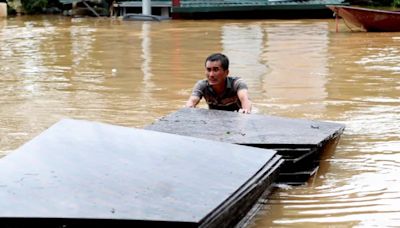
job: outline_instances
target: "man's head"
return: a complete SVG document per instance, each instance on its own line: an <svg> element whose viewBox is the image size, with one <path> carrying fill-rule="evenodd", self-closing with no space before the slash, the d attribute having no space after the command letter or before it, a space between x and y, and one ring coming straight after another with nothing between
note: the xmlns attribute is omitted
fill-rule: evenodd
<svg viewBox="0 0 400 228"><path fill-rule="evenodd" d="M225 80L229 73L229 62L228 58L224 55L220 53L210 55L206 60L205 65L205 73L209 84L214 87L215 90L218 86L218 88L223 89L225 88Z"/></svg>
<svg viewBox="0 0 400 228"><path fill-rule="evenodd" d="M229 60L227 56L221 53L214 53L207 57L207 59L205 61L205 66L209 60L211 62L220 61L222 69L224 70L228 70L229 68Z"/></svg>

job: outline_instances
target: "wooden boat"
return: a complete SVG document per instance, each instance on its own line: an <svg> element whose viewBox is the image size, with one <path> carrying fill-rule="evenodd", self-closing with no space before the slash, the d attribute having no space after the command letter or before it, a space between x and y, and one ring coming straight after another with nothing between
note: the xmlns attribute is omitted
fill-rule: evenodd
<svg viewBox="0 0 400 228"><path fill-rule="evenodd" d="M392 11L372 9L366 8L346 6L338 6L328 5L326 6L335 13L338 24L338 17L343 18L345 22L353 25L369 32L393 32L400 31L400 11Z"/></svg>
<svg viewBox="0 0 400 228"><path fill-rule="evenodd" d="M125 16L123 16L123 20L128 21L159 21L171 19L168 17L155 15L151 15L137 14L131 13L129 14L125 14Z"/></svg>

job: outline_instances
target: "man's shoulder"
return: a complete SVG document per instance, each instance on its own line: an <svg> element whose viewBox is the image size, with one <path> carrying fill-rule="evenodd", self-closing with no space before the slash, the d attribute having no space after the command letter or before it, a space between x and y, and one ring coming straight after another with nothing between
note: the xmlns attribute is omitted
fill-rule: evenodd
<svg viewBox="0 0 400 228"><path fill-rule="evenodd" d="M237 84L235 83L245 83L243 79L241 77L235 76L229 76L228 78L227 76L228 82L233 84L233 83Z"/></svg>
<svg viewBox="0 0 400 228"><path fill-rule="evenodd" d="M229 81L234 82L238 81L242 81L244 80L240 77L236 76L229 76L227 77Z"/></svg>
<svg viewBox="0 0 400 228"><path fill-rule="evenodd" d="M247 89L247 85L244 80L240 77L233 76L229 76L228 79L228 83L231 85L229 86L235 89L235 90L246 89Z"/></svg>
<svg viewBox="0 0 400 228"><path fill-rule="evenodd" d="M208 83L207 84L207 80L203 80L205 79L201 80L198 80L195 85L195 88L199 90L202 90L207 87Z"/></svg>
<svg viewBox="0 0 400 228"><path fill-rule="evenodd" d="M202 80L198 80L197 83L206 83L207 81L207 79L200 79Z"/></svg>
<svg viewBox="0 0 400 228"><path fill-rule="evenodd" d="M206 86L207 84L207 79L201 79L203 80L198 80L196 83L196 85L201 86Z"/></svg>

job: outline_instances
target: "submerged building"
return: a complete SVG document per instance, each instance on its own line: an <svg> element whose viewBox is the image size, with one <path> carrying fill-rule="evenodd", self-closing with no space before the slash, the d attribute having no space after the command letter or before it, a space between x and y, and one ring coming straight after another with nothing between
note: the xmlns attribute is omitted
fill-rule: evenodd
<svg viewBox="0 0 400 228"><path fill-rule="evenodd" d="M142 7L148 5L151 9L151 14L165 16L170 16L173 18L195 18L199 19L206 18L322 18L331 17L332 13L325 5L341 5L345 4L343 0L156 0L130 0L126 1L117 1L113 4L120 17L130 13L142 13Z"/></svg>

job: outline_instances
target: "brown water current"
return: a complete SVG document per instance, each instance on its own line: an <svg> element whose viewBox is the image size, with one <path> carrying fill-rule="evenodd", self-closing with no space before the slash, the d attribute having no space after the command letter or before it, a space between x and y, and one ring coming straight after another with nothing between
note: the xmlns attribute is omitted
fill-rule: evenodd
<svg viewBox="0 0 400 228"><path fill-rule="evenodd" d="M140 128L184 106L194 84L198 80L204 78L203 61L208 54L221 51L227 54L231 59L230 75L240 76L246 80L256 113L336 122L346 124L346 129L335 151L324 155L318 173L303 186L280 186L271 196L264 209L254 219L248 227L400 227L400 33L379 33L351 32L342 23L337 34L334 19L314 20L177 20L158 22L139 22L105 18L74 18L54 16L0 18L0 156L5 156L61 119L66 118L83 119ZM206 107L203 102L199 107Z"/></svg>

